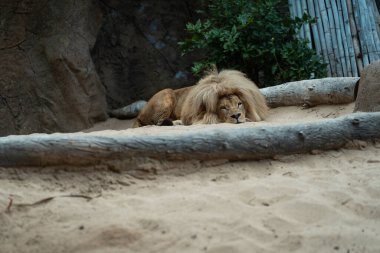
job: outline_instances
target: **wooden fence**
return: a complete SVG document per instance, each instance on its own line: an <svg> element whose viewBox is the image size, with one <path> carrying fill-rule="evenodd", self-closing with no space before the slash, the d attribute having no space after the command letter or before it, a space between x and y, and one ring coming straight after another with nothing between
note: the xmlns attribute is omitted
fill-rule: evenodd
<svg viewBox="0 0 380 253"><path fill-rule="evenodd" d="M376 60L380 59L380 18L378 9L375 0L288 0L290 13L291 17L301 17L305 12L316 19L316 23L309 25L304 25L299 32L299 37L308 39L310 47L314 48L328 65L328 75L333 77L340 76L359 76L363 67Z"/></svg>

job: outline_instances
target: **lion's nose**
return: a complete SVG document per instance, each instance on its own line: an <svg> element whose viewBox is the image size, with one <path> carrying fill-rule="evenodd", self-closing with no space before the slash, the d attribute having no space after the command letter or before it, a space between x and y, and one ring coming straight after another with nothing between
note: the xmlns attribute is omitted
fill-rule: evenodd
<svg viewBox="0 0 380 253"><path fill-rule="evenodd" d="M241 115L241 113L234 113L236 114L232 114L231 117L237 120L238 120Z"/></svg>

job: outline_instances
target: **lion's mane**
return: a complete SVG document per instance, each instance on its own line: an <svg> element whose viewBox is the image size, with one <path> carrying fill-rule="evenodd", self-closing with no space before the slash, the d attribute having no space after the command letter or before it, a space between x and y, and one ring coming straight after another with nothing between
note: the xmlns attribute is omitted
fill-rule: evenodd
<svg viewBox="0 0 380 253"><path fill-rule="evenodd" d="M181 115L181 119L184 125L199 124L209 124L220 123L217 113L218 108L217 107L219 99L224 96L233 94L239 97L243 104L246 112L247 121L260 121L264 119L268 112L268 108L265 98L255 84L250 80L241 72L234 70L224 70L218 73L216 70L214 70L200 80L189 92L182 106Z"/></svg>

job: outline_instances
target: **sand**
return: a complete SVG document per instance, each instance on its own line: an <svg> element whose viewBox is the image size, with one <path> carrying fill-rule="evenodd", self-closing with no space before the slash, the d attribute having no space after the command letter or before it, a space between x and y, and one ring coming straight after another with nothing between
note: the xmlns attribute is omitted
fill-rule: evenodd
<svg viewBox="0 0 380 253"><path fill-rule="evenodd" d="M380 252L380 143L355 142L345 149L309 154L278 157L272 160L237 162L200 162L194 161L174 163L146 160L136 168L110 171L98 166L91 168L0 168L0 252L210 252L224 253L241 252L335 252L353 253ZM289 107L273 109L267 121L259 124L286 124L290 122L312 121L340 116L352 112L353 104L336 106L320 106L308 109ZM121 134L131 131L144 131L148 134L157 131L166 131L171 128L149 127L133 130L125 130L132 122L111 119L86 131L96 131L100 134ZM106 129L124 130L111 131Z"/></svg>

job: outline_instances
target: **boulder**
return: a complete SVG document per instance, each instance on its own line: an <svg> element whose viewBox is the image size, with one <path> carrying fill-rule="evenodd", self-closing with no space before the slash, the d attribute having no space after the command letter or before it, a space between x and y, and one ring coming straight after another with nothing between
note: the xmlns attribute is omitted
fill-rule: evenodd
<svg viewBox="0 0 380 253"><path fill-rule="evenodd" d="M354 111L371 112L375 112L380 111L380 60L372 63L364 68L361 74L355 106Z"/></svg>

